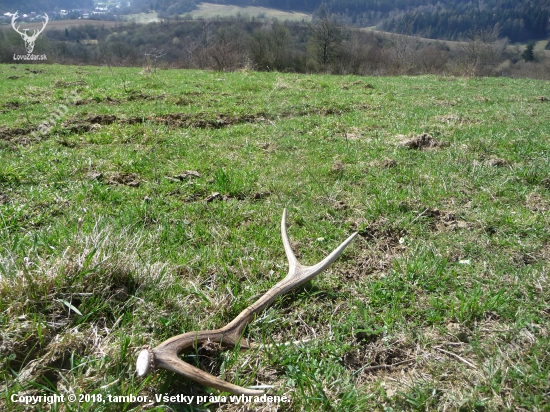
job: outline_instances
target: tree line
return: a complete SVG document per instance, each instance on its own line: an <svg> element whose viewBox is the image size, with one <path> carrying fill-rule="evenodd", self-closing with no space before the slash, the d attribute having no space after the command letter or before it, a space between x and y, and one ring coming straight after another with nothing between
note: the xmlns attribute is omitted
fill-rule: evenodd
<svg viewBox="0 0 550 412"><path fill-rule="evenodd" d="M245 69L268 71L372 75L424 74L486 75L550 78L550 59L532 47L528 52L519 47L506 47L507 41L499 37L498 28L472 30L467 40L457 46L438 41L430 41L411 36L384 33L344 26L328 9L323 9L312 23L262 21L252 18L235 18L193 21L167 21L145 25L132 23L107 28L99 23L45 31L36 42L35 53L47 55L48 63L144 66L147 73L159 68L193 68L225 71ZM0 63L14 63L12 55L24 52L21 37L11 29L0 30Z"/></svg>

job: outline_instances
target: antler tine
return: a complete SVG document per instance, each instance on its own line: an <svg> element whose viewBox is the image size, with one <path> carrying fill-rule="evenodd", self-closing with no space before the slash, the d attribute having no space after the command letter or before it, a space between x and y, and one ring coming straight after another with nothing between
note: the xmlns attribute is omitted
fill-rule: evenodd
<svg viewBox="0 0 550 412"><path fill-rule="evenodd" d="M289 272L287 276L292 279L299 278L298 282L294 281L292 287L293 288L302 284L321 272L333 263L341 254L358 233L356 232L350 236L325 258L320 262L311 266L305 266L299 263L291 247L287 232L286 223L286 207L283 212L283 215L281 223L281 231L283 242L289 265Z"/></svg>
<svg viewBox="0 0 550 412"><path fill-rule="evenodd" d="M161 368L180 374L198 383L235 394L256 395L265 393L261 390L247 389L224 381L186 363L179 358L178 354L207 341L219 343L226 347L233 347L240 344L241 348L250 348L249 343L241 339L245 327L255 316L272 303L278 297L288 292L312 278L326 268L337 259L358 233L354 233L322 261L312 266L304 266L299 263L291 247L286 228L286 209L284 209L281 224L281 234L285 252L289 262L289 271L286 277L277 283L254 303L245 309L232 321L222 328L208 331L190 332L175 336L163 342L153 349L147 346L139 354L136 366L138 376L145 376L150 369Z"/></svg>
<svg viewBox="0 0 550 412"><path fill-rule="evenodd" d="M289 266L289 273L293 273L297 268L301 266L296 257L293 251L288 237L286 224L287 210L288 209L284 208L281 223L281 234L285 252L288 260Z"/></svg>
<svg viewBox="0 0 550 412"><path fill-rule="evenodd" d="M307 276L310 278L321 272L329 266L342 254L345 249L353 240L357 236L358 232L354 232L332 252L324 259L320 262L312 266L304 267L305 271L310 272Z"/></svg>

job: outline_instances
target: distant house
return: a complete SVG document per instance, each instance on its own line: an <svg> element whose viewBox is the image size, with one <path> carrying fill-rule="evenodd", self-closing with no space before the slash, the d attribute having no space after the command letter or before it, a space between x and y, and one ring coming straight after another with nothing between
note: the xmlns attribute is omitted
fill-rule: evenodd
<svg viewBox="0 0 550 412"><path fill-rule="evenodd" d="M82 16L83 19L89 19L90 16L89 13L83 13Z"/></svg>

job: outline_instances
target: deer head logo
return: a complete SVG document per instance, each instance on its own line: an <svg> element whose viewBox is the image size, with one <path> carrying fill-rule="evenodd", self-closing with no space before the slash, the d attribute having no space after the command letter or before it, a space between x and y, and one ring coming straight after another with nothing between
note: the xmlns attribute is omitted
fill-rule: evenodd
<svg viewBox="0 0 550 412"><path fill-rule="evenodd" d="M35 44L35 42L38 36L45 28L49 20L48 16L45 12L45 21L42 28L38 30L39 29L34 29L32 35L28 35L27 32L30 29L24 29L21 32L19 29L20 26L16 27L15 22L18 16L17 10L12 16L11 24L14 30L21 36L25 43L25 47L28 54L32 54Z"/></svg>

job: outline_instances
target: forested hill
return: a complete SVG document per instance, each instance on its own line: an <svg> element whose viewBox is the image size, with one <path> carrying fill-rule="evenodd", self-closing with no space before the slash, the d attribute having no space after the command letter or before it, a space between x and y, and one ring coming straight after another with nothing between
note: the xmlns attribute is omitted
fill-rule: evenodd
<svg viewBox="0 0 550 412"><path fill-rule="evenodd" d="M513 42L525 42L531 40L548 38L550 34L550 0L475 0L471 1L465 0L210 0L211 3L240 5L245 6L250 5L315 13L323 4L344 23L360 27L376 26L381 30L418 35L425 37L453 40L465 39L471 31L498 28L500 37L506 37ZM0 0L0 11L41 12L55 9L93 8L93 0ZM162 18L170 18L176 15L182 15L195 9L201 0L131 0L131 8L125 11L129 13L157 11Z"/></svg>
<svg viewBox="0 0 550 412"><path fill-rule="evenodd" d="M506 37L515 42L547 38L549 34L550 0L536 0L526 1L506 0L480 1L475 3L455 0L446 2L445 7L432 6L409 11L407 14L399 17L386 19L379 25L382 30L393 31L407 34L409 33L431 38L439 38L453 40L464 38L469 32L482 29L498 27L500 37Z"/></svg>
<svg viewBox="0 0 550 412"><path fill-rule="evenodd" d="M529 0L525 1L509 0L477 0L473 1L457 0L330 0L326 3L330 11L341 16L346 22L361 26L378 25L382 30L419 35L426 37L454 40L466 37L469 31L498 27L501 37L507 37L512 41L524 41L545 38L549 35L550 0ZM272 7L302 9L314 9L320 6L322 0L249 0L242 3L260 3Z"/></svg>
<svg viewBox="0 0 550 412"><path fill-rule="evenodd" d="M550 0L478 0L472 1L456 0L278 0L211 0L210 2L222 4L248 5L261 6L287 10L314 12L324 3L330 12L338 15L343 22L357 26L364 27L377 25L381 30L420 35L425 37L455 40L466 38L469 32L481 29L491 29L498 27L501 37L507 37L513 42L518 42L549 37ZM154 10L168 17L174 14L182 14L194 9L199 0L133 0L133 7L143 11Z"/></svg>

